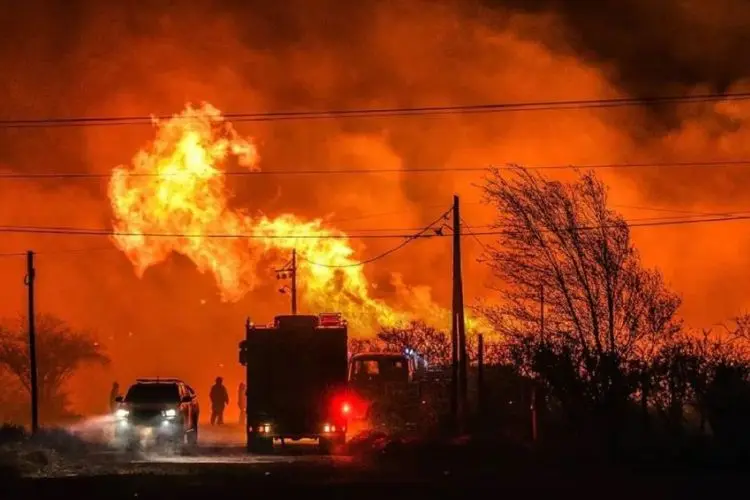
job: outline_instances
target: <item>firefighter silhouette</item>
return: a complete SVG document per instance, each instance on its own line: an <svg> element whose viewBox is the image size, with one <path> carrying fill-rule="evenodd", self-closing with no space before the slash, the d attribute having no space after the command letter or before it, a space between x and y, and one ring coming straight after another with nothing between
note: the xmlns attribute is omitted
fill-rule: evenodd
<svg viewBox="0 0 750 500"><path fill-rule="evenodd" d="M239 421L242 426L246 423L246 386L244 382L241 382L239 385L237 399L239 410Z"/></svg>
<svg viewBox="0 0 750 500"><path fill-rule="evenodd" d="M210 421L211 425L223 425L224 422L223 417L224 410L229 401L228 394L226 388L223 384L223 377L217 377L214 384L211 389L210 394L212 409Z"/></svg>
<svg viewBox="0 0 750 500"><path fill-rule="evenodd" d="M120 396L119 389L119 384L115 381L112 386L110 393L109 400L109 404L111 412L114 412L117 407L116 397Z"/></svg>

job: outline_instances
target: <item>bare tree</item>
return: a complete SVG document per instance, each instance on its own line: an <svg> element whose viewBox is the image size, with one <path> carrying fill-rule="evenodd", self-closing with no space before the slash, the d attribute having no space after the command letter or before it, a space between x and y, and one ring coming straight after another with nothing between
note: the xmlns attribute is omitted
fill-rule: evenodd
<svg viewBox="0 0 750 500"><path fill-rule="evenodd" d="M52 315L42 315L37 318L37 361L40 405L41 411L49 417L59 416L65 409L67 399L64 390L64 385L81 366L88 364L96 364L105 365L109 363L109 359L98 344L89 333L73 330L66 322ZM0 332L0 361L19 381L26 391L30 393L30 377L27 320L23 318L16 324L11 326L4 326Z"/></svg>
<svg viewBox="0 0 750 500"><path fill-rule="evenodd" d="M437 329L421 321L413 321L404 326L383 328L378 334L377 338L387 351L402 352L406 349L413 349L426 359L430 363L434 365L445 365L450 363L451 353L450 336L445 332Z"/></svg>
<svg viewBox="0 0 750 500"><path fill-rule="evenodd" d="M367 350L383 350L393 352L401 352L406 349L413 349L426 359L430 364L438 366L448 366L451 362L451 337L448 332L434 328L423 321L412 321L405 325L383 328L378 334L376 338L359 345L363 352ZM506 359L506 353L503 345L495 339L486 336L484 343L485 354L484 359L487 365L503 363ZM470 363L476 362L478 355L478 337L475 331L467 331L467 353Z"/></svg>
<svg viewBox="0 0 750 500"><path fill-rule="evenodd" d="M497 208L498 219L494 227L501 233L497 244L488 248L486 259L503 285L498 291L502 294L502 306L484 308L484 312L495 327L509 338L535 348L541 346L545 359L537 363L537 371L550 366L565 367L565 373L556 375L558 385L567 380L568 387L558 387L561 397L571 396L572 385L578 384L574 405L580 405L585 399L596 406L607 407L623 402L634 389L625 375L628 363L655 349L681 327L674 317L681 300L667 289L659 272L644 268L630 239L629 227L621 216L607 207L607 188L593 173L580 174L574 182L568 183L547 180L521 167L514 167L508 176L495 169L484 186L485 199ZM545 334L541 332L541 293L544 297Z"/></svg>
<svg viewBox="0 0 750 500"><path fill-rule="evenodd" d="M383 346L378 342L377 338L350 338L348 341L348 349L350 354L366 353L373 352L378 352L383 350Z"/></svg>

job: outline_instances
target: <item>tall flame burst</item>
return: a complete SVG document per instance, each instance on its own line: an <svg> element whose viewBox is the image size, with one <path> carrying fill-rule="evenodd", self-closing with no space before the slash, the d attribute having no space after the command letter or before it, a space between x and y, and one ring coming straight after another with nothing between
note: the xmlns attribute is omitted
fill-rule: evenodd
<svg viewBox="0 0 750 500"><path fill-rule="evenodd" d="M408 313L397 311L370 295L368 282L361 266L357 266L350 240L341 231L323 226L320 220L304 221L293 215L283 215L272 219L265 216L252 216L246 212L230 207L225 170L232 161L251 171L258 171L259 156L255 144L239 135L215 107L205 104L200 107L187 106L183 112L167 120L154 120L156 139L133 158L131 165L118 167L113 170L109 186L109 193L114 215L114 243L129 257L140 277L150 267L164 260L174 251L192 260L201 272L213 273L224 301L237 301L261 283L257 271L259 259L266 256L286 259L294 248L300 256L298 274L302 302L309 311L340 311L361 334L371 332L379 326L391 326L409 319ZM450 316L442 309L439 315L447 320ZM436 309L430 302L432 318Z"/></svg>

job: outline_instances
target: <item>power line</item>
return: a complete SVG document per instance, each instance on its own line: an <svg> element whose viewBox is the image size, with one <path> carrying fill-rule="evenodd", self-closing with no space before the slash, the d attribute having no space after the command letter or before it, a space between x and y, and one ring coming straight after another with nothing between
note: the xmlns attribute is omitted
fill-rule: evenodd
<svg viewBox="0 0 750 500"><path fill-rule="evenodd" d="M353 263L342 265L331 265L312 261L302 255L304 260L313 265L321 267L338 269L356 267L362 266L382 259L400 250L416 239L423 237L425 233L434 227L438 223L446 219L452 209L448 209L435 220L407 239L398 245L382 253L365 260Z"/></svg>
<svg viewBox="0 0 750 500"><path fill-rule="evenodd" d="M0 226L0 233L40 234L76 236L103 236L144 237L199 238L212 239L216 238L237 239L241 238L254 239L395 239L405 238L410 239L416 238L414 234L315 234L290 234L286 235L254 233L212 233L204 234L137 232L121 232L112 230L80 228L15 226ZM750 219L750 214L744 215L739 214L699 219L666 220L662 218L633 221L623 220L630 227L653 227L708 223L746 220ZM473 231L475 236L488 236L505 234L503 230L493 230L481 232ZM603 229L617 226L579 226L568 230L583 230ZM446 237L450 234L437 233L428 235L422 233L421 238ZM499 224L491 227L504 227Z"/></svg>
<svg viewBox="0 0 750 500"><path fill-rule="evenodd" d="M711 218L662 221L642 222L634 222L630 223L626 220L624 221L629 228L649 227L672 226L705 223L709 223L735 221L750 220L750 215L731 215L731 216ZM564 228L567 230L584 231L600 229L615 228L618 226L610 225L602 225L598 226L580 226L573 228ZM485 232L475 232L474 235L481 236L502 235L505 231L489 231Z"/></svg>
<svg viewBox="0 0 750 500"><path fill-rule="evenodd" d="M356 234L289 234L285 235L279 234L249 233L209 233L203 234L143 232L127 232L94 228L21 226L0 226L0 233L38 234L84 236L110 236L133 237L154 237L212 239L218 238L235 239L241 238L254 239L346 239L350 238L365 239L372 238L376 239L383 238L409 238L411 234L389 234L385 235L371 234L360 235Z"/></svg>
<svg viewBox="0 0 750 500"><path fill-rule="evenodd" d="M35 256L44 255L55 255L73 253L82 253L106 251L121 251L112 245L108 247L89 247L66 249L43 250L39 251L34 251ZM7 257L26 257L28 252L9 252L7 253L0 253L0 258Z"/></svg>
<svg viewBox="0 0 750 500"><path fill-rule="evenodd" d="M644 217L628 218L624 221L629 224L645 221L661 221L666 222L674 220L679 220L694 219L697 217L722 217L747 214L750 214L750 210L738 210L729 212L692 212L686 211L676 212L684 215L677 215L653 217ZM400 228L360 228L356 229L338 228L337 229L345 232L349 231L356 232L379 232L388 231L392 232L403 231L412 231L421 230L421 227L406 228L402 227ZM492 228L502 227L504 224L491 223L487 223L479 225L469 225L462 216L461 220L469 229ZM672 212L669 210L663 210L654 208L653 210L657 211ZM638 207L645 210L650 208L644 207Z"/></svg>
<svg viewBox="0 0 750 500"><path fill-rule="evenodd" d="M65 254L70 253L95 252L102 251L120 251L115 247L110 246L106 247L89 247L66 249L43 250L35 251L35 255ZM641 221L648 221L668 219L693 218L697 216L726 216L732 213L694 213L694 215L664 217L628 219L626 222L631 223ZM424 227L417 228L374 228L370 229L360 228L353 231L368 232L390 231L392 232L401 231L422 231ZM484 246L484 243L475 236L474 230L478 228L486 228L497 227L497 224L470 225L462 218L463 223L467 226L467 233L474 236L477 242ZM27 253L22 251L14 252L0 253L0 258L7 257L26 257ZM646 210L660 210L660 209L648 207L634 207ZM750 212L750 210L734 211L735 214ZM337 228L341 231L350 231L349 229L343 228ZM375 216L392 213L391 212L372 215ZM37 229L33 227L24 227L24 229ZM353 238L358 237L351 233L349 236ZM431 227L436 223L434 222L426 227ZM412 235L419 238L422 234ZM406 239L410 235L404 235ZM2 232L2 227L0 227L0 232Z"/></svg>
<svg viewBox="0 0 750 500"><path fill-rule="evenodd" d="M613 207L637 210L649 211L667 213L687 214L689 216L702 216L707 217L723 215L731 215L744 212L748 212L748 210L717 212L707 212L687 210L666 208L662 207L653 207L634 205L624 205L618 204Z"/></svg>
<svg viewBox="0 0 750 500"><path fill-rule="evenodd" d="M419 234L347 235L294 235L290 236L262 235L253 236L234 234L210 235L195 235L160 233L141 234L131 233L117 233L105 230L89 230L61 231L57 228L43 228L0 226L0 233L46 234L75 236L80 235L129 236L127 235L140 236L180 237L213 238L217 237L226 238L300 238L328 239L338 238L367 239L395 239L406 238L405 242L385 252L365 261L342 266L330 266L320 263L311 262L311 264L327 267L354 267L376 261L399 250L415 239L453 236L449 234L437 233L433 235ZM707 219L661 220L639 222L631 220L626 222L629 228L671 226L693 224L750 220L750 215L729 215ZM53 254L87 252L94 251L111 251L119 249L112 247L87 248L43 251L37 252L44 255ZM498 230L479 232L473 230L467 223L463 221L468 228L467 233L460 236L472 236L486 250L486 246L479 238L483 236L498 236L503 234L503 230ZM27 252L0 253L0 258L9 257L25 257ZM581 226L574 229L581 231L615 227L613 226Z"/></svg>
<svg viewBox="0 0 750 500"><path fill-rule="evenodd" d="M394 173L405 174L440 173L468 173L491 172L495 170L511 170L513 166L504 166L500 167L491 165L484 167L443 167L405 168L401 169L391 168L351 169L353 168L290 170L226 171L221 174L228 177L298 176L303 175L357 175ZM572 164L520 165L527 170L592 170L654 168L721 168L750 166L750 159L735 159L730 160L663 162L623 163ZM37 179L111 179L112 173L68 172L42 172L38 173L0 173L0 179L16 180ZM133 172L127 174L128 177L137 178L166 177L185 175L178 173L171 174L150 172ZM502 165L513 165L512 161Z"/></svg>
<svg viewBox="0 0 750 500"><path fill-rule="evenodd" d="M11 257L25 257L27 254L24 252L9 252L7 253L0 253L0 258Z"/></svg>
<svg viewBox="0 0 750 500"><path fill-rule="evenodd" d="M371 108L307 111L294 111L243 113L227 113L223 115L226 120L236 122L261 122L345 118L397 117L433 115L476 114L528 111L543 111L600 108L612 108L645 105L697 103L746 100L750 98L750 93L714 93L690 95L671 95L631 98L585 99L573 100L513 102L442 106ZM0 128L78 127L143 125L152 124L154 120L191 119L188 117L164 115L160 116L125 116L121 117L107 116L0 120Z"/></svg>
<svg viewBox="0 0 750 500"><path fill-rule="evenodd" d="M481 240L474 232L471 225L468 224L462 216L460 219L466 230L468 234L472 236L475 240L485 252L490 253L490 249ZM481 225L477 227L482 227Z"/></svg>
<svg viewBox="0 0 750 500"><path fill-rule="evenodd" d="M327 223L337 223L346 222L369 219L398 214L414 212L420 208L426 208L439 207L444 205L444 203L433 203L431 204L420 204L417 206L393 211L372 213L351 217L342 218L324 219ZM469 204L477 205L484 203L481 201L473 201L471 202L463 202L464 205Z"/></svg>

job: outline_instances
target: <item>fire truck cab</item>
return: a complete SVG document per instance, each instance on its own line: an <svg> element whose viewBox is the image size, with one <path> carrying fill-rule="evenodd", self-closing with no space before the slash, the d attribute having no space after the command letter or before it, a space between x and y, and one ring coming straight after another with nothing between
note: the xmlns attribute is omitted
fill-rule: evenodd
<svg viewBox="0 0 750 500"><path fill-rule="evenodd" d="M385 414L394 415L399 413L404 420L415 421L413 413L421 398L421 383L427 368L427 362L413 350L405 348L404 352L381 352L359 353L352 355L349 362L349 386L357 402L354 417L358 419L366 418L374 425L385 419Z"/></svg>
<svg viewBox="0 0 750 500"><path fill-rule="evenodd" d="M268 451L272 449L274 439L298 440L304 438L317 439L324 450L328 451L345 442L348 419L351 406L347 400L347 356L348 326L340 313L325 313L318 315L288 315L276 316L272 324L256 325L247 320L244 339L240 344L239 360L246 368L247 412L247 446L250 451Z"/></svg>
<svg viewBox="0 0 750 500"><path fill-rule="evenodd" d="M394 384L415 382L424 368L424 362L410 351L406 349L404 353L393 353L389 352L379 353L359 353L351 356L349 364L349 382L354 388L376 384Z"/></svg>

